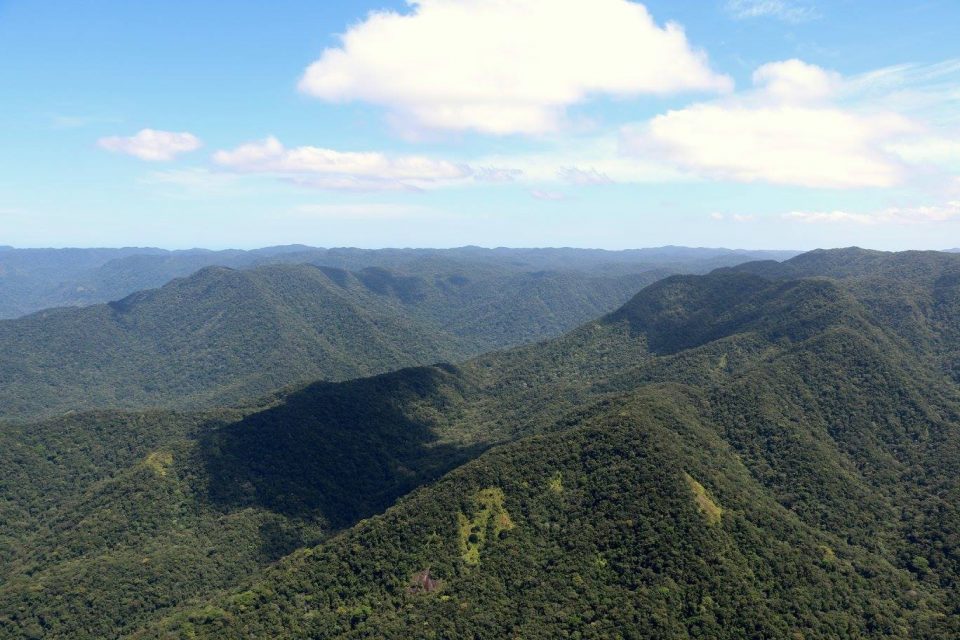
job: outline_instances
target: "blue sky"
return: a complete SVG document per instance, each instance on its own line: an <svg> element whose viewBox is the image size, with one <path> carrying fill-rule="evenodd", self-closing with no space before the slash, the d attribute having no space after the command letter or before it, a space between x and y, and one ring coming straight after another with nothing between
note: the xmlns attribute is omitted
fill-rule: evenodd
<svg viewBox="0 0 960 640"><path fill-rule="evenodd" d="M253 247L294 242L323 246L579 246L617 249L668 244L795 249L856 245L886 249L960 246L960 10L956 0L902 3L847 0L717 0L636 3L625 0L423 0L419 2L143 2L0 0L0 245L43 246Z"/></svg>

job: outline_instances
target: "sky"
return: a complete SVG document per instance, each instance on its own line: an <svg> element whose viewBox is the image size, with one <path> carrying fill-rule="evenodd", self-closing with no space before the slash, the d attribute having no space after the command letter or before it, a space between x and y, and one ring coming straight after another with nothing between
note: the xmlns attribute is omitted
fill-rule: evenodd
<svg viewBox="0 0 960 640"><path fill-rule="evenodd" d="M853 245L881 249L947 249L960 243L960 1L887 2L872 0L700 0L696 2L605 0L230 1L0 0L0 245L248 248L295 243L332 247L572 246L614 249L674 245L805 250Z"/></svg>

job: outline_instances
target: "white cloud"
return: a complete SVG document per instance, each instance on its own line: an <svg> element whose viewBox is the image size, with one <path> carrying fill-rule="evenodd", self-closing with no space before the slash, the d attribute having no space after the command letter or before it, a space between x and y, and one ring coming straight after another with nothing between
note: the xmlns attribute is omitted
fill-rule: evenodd
<svg viewBox="0 0 960 640"><path fill-rule="evenodd" d="M566 108L598 95L625 97L649 94L663 95L690 90L720 92L732 89L730 78L712 72L704 54L691 48L681 27L674 23L658 26L642 4L622 0L411 0L412 13L375 12L343 34L341 46L327 49L305 72L299 84L301 91L331 102L362 101L385 106L394 118L414 128L433 130L472 130L490 134L543 133L560 128Z"/></svg>
<svg viewBox="0 0 960 640"><path fill-rule="evenodd" d="M755 108L718 105L698 105L681 111L672 111L653 119L643 131L626 133L625 145L634 152L648 150L689 169L707 176L743 182L763 181L777 184L833 188L893 186L901 180L901 168L877 147L884 139L909 130L907 122L898 116L861 117L838 109L815 109L800 107L775 107Z"/></svg>
<svg viewBox="0 0 960 640"><path fill-rule="evenodd" d="M960 201L951 201L943 205L933 206L901 207L893 207L870 213L862 213L839 210L833 211L799 211L783 214L782 218L808 223L850 223L864 225L889 224L912 224L933 223L960 220Z"/></svg>
<svg viewBox="0 0 960 640"><path fill-rule="evenodd" d="M920 163L928 163L949 166L953 165L960 166L960 134L955 134L948 138L937 136L924 136L888 145L887 149L909 162Z"/></svg>
<svg viewBox="0 0 960 640"><path fill-rule="evenodd" d="M879 69L855 76L845 81L839 92L842 101L874 110L904 113L924 125L916 134L885 144L885 149L909 163L937 167L951 172L960 169L960 58L927 65L900 65Z"/></svg>
<svg viewBox="0 0 960 640"><path fill-rule="evenodd" d="M829 71L815 65L809 64L797 59L768 63L756 69L752 75L753 84L760 89L765 97L773 101L797 103L817 102L833 96L842 85L842 76L835 72Z"/></svg>
<svg viewBox="0 0 960 640"><path fill-rule="evenodd" d="M298 185L325 189L357 191L415 190L431 186L463 180L471 176L472 170L467 166L417 155L391 156L378 152L346 152L311 146L303 146L288 149L273 136L263 140L242 145L232 150L218 150L213 157L215 164L240 172L276 174Z"/></svg>
<svg viewBox="0 0 960 640"><path fill-rule="evenodd" d="M727 11L739 19L763 17L772 17L791 22L801 22L817 18L818 14L811 6L790 0L728 0L726 7Z"/></svg>
<svg viewBox="0 0 960 640"><path fill-rule="evenodd" d="M796 60L763 65L754 75L755 90L737 96L693 106L659 115L643 125L624 128L622 137L623 147L627 153L643 157L664 159L683 169L708 177L745 182L763 181L777 184L827 188L886 187L899 183L904 175L900 161L884 150L885 145L903 135L917 130L917 125L899 114L890 112L864 112L832 104L842 80L838 75Z"/></svg>
<svg viewBox="0 0 960 640"><path fill-rule="evenodd" d="M184 132L173 132L148 129L143 129L134 135L129 137L115 136L101 138L96 142L101 148L114 152L128 154L147 161L166 161L173 160L177 155L199 149L202 145L201 141L192 133Z"/></svg>

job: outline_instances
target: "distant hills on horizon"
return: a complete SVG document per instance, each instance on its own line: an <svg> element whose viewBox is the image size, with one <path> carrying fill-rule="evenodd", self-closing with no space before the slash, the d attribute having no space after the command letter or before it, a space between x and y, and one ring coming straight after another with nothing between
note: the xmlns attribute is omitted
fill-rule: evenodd
<svg viewBox="0 0 960 640"><path fill-rule="evenodd" d="M676 273L702 273L748 261L783 258L783 252L740 252L727 250L672 248L616 252L569 249L341 250L289 247L248 252L126 253L134 250L17 251L12 260L0 255L0 306L15 307L18 281L30 290L46 290L32 304L50 307L0 322L0 419L23 419L103 406L130 408L157 406L186 408L240 402L290 384L318 380L345 380L438 361L456 362L486 352L553 337L618 307L646 285Z"/></svg>
<svg viewBox="0 0 960 640"><path fill-rule="evenodd" d="M159 287L175 278L187 276L206 266L247 268L276 263L294 264L303 263L353 270L374 267L403 270L409 266L415 270L426 262L462 267L494 264L520 271L599 271L621 274L662 267L678 271L688 270L691 263L697 262L699 271L749 260L766 259L784 260L798 253L790 251L758 251L673 247L614 251L564 248L524 249L465 247L450 249L394 249L316 248L303 245L290 245L250 250L209 250L205 249L171 250L130 247L123 248L3 249L0 253L0 319L18 317L43 309L65 306L81 306L117 300L137 291Z"/></svg>

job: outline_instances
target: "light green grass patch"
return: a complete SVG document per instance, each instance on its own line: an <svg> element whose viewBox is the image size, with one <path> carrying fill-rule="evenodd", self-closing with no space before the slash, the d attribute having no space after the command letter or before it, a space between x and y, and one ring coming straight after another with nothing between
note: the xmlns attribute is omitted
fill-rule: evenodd
<svg viewBox="0 0 960 640"><path fill-rule="evenodd" d="M693 494L697 505L707 520L708 524L713 525L717 524L721 521L723 510L718 504L711 499L703 485L688 474L683 474Z"/></svg>
<svg viewBox="0 0 960 640"><path fill-rule="evenodd" d="M474 499L475 507L475 512L472 518L462 513L458 513L458 527L461 556L465 563L472 566L479 565L480 551L486 543L488 530L492 531L492 535L496 537L502 532L514 528L514 524L504 506L505 495L500 488L487 488L478 491Z"/></svg>
<svg viewBox="0 0 960 640"><path fill-rule="evenodd" d="M162 477L166 476L169 469L173 463L173 457L172 453L164 451L156 451L149 454L143 461L143 465L155 472L158 476Z"/></svg>
<svg viewBox="0 0 960 640"><path fill-rule="evenodd" d="M548 482L548 489L552 492L560 495L563 491L562 473L558 470L550 479Z"/></svg>

